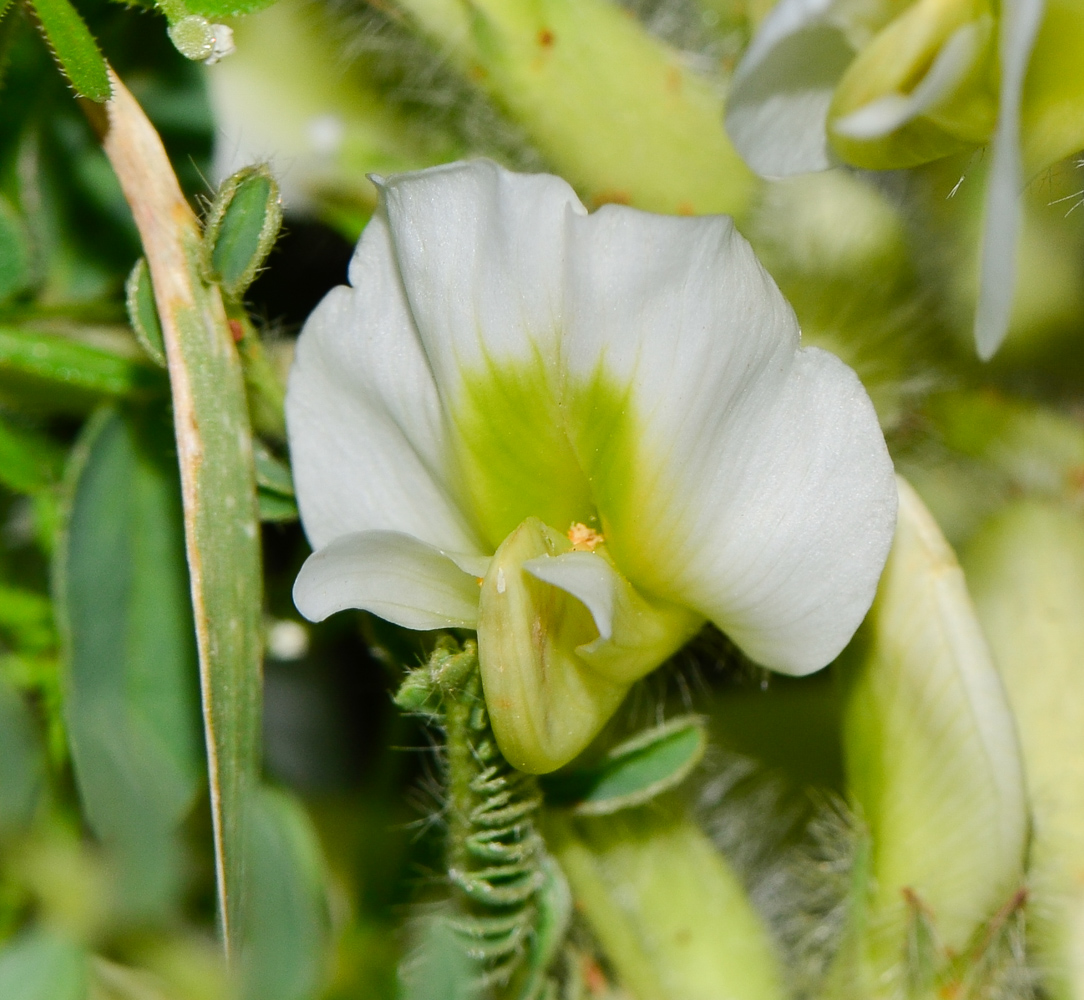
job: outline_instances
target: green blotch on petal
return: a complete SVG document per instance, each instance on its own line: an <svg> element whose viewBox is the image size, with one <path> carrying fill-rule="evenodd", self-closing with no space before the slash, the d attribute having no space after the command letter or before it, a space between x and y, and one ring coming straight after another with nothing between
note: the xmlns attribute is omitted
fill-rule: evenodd
<svg viewBox="0 0 1084 1000"><path fill-rule="evenodd" d="M688 529L679 521L662 524L655 520L648 526L648 511L658 508L657 498L672 491L672 483L665 481L669 470L661 452L652 448L645 426L634 414L631 386L617 386L601 369L570 396L570 437L595 499L607 551L617 568L644 596L668 599L667 552L678 547Z"/></svg>
<svg viewBox="0 0 1084 1000"><path fill-rule="evenodd" d="M609 510L625 510L627 485L632 480L634 426L627 409L627 393L600 374L582 386L557 387L543 357L537 352L530 364L503 364L489 358L483 370L465 373L453 416L463 488L469 497L482 534L494 549L527 517L534 517L563 532L576 521L603 530Z"/></svg>

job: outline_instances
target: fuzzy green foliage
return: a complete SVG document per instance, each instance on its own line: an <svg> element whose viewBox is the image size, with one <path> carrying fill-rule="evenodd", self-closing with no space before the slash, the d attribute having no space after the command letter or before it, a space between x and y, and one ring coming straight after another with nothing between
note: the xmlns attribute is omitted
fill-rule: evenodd
<svg viewBox="0 0 1084 1000"><path fill-rule="evenodd" d="M44 35L51 52L76 93L99 103L105 102L110 97L111 89L106 62L95 40L75 8L66 0L27 0Z"/></svg>
<svg viewBox="0 0 1084 1000"><path fill-rule="evenodd" d="M145 258L141 257L132 268L125 286L127 310L130 324L137 338L149 357L162 368L166 366L165 350L161 326L157 311L150 275Z"/></svg>
<svg viewBox="0 0 1084 1000"><path fill-rule="evenodd" d="M0 997L41 1000L387 1000L759 997L933 1000L1080 1000L1073 964L1082 910L1069 886L1080 855L1078 665L1084 281L1080 169L1070 161L1038 178L1027 193L1012 336L991 367L977 367L967 340L984 157L877 178L838 172L751 185L719 125L730 70L768 6L763 0L345 0L316 4L290 0L234 26L239 51L208 70L185 61L166 33L192 17L202 58L212 21L269 5L263 0L199 0L153 3L0 4ZM958 640L974 625L950 557L897 573L892 586L912 593L911 614L894 615L882 598L835 676L771 680L724 649L698 647L633 691L615 720L570 771L536 783L497 756L469 643L430 640L362 615L301 627L289 595L306 553L286 457L281 395L294 330L323 289L343 280L349 248L301 216L313 214L354 239L376 205L367 178L474 155L563 174L592 205L612 199L669 211L743 209L740 225L796 310L806 343L833 350L855 367L874 400L894 453L952 543L966 547L967 584L1006 686L1027 774L1028 865L994 863L994 759L1012 741L985 739ZM211 619L210 709L229 816L229 898L247 902L239 983L228 979L214 939L215 871L203 741L192 735L191 595L186 591L161 324L130 210L73 92L108 97L103 50L161 133L190 204L248 157L271 160L228 181L187 261L200 297L210 277L232 301L213 342L199 308L179 317L206 457L191 495L197 526L188 556L217 565L201 592ZM470 468L471 488L491 506L492 531L521 504L551 504L552 482L581 473L541 463L542 475L514 482L497 467ZM549 441L557 416L532 409L528 384L496 384L478 376L477 400L504 397L509 420L472 429L481 435ZM1044 29L1042 75L1079 84L1058 33L1082 23L1066 2ZM626 427L622 401L600 387L584 451ZM217 174L209 161L214 128L262 142ZM296 641L269 644L266 721L259 727L259 639L266 617ZM277 222L271 175L280 175L291 218L282 252L266 257ZM418 901L433 902L397 984L405 918ZM266 774L283 789L257 790L254 758L262 740ZM49 599L50 564L70 592L66 607ZM398 748L437 743L433 766ZM701 807L692 820L678 803L691 791ZM143 901L172 879L157 913ZM1053 140L1079 127L1051 116ZM235 345L243 371L217 363ZM623 469L614 469L611 493L629 489Z"/></svg>
<svg viewBox="0 0 1084 1000"><path fill-rule="evenodd" d="M542 801L536 778L513 769L501 756L489 723L481 685L475 644L442 640L426 664L406 676L395 701L404 710L423 713L443 727L445 738L445 779L448 797L446 868L455 908L446 921L466 955L476 964L474 986L514 1000L540 1000L551 995L547 971L562 945L572 906L562 875L548 857L534 820Z"/></svg>
<svg viewBox="0 0 1084 1000"><path fill-rule="evenodd" d="M134 419L106 411L92 420L74 456L69 478L72 494L54 572L65 650L65 710L77 778L86 815L96 832L121 857L125 893L134 909L168 908L177 889L175 829L190 809L202 778L203 763L199 724L196 653L185 563L179 484L174 464L164 457L160 434L168 426L159 418L157 443Z"/></svg>
<svg viewBox="0 0 1084 1000"><path fill-rule="evenodd" d="M258 165L238 171L221 186L204 223L203 246L203 267L208 280L218 283L229 300L240 299L254 279L276 240L282 220L282 210L277 183L266 165Z"/></svg>
<svg viewBox="0 0 1084 1000"><path fill-rule="evenodd" d="M0 326L0 396L26 407L56 412L84 412L102 398L133 398L146 399L164 395L166 386L159 373L140 357L122 354L70 338L24 329Z"/></svg>
<svg viewBox="0 0 1084 1000"><path fill-rule="evenodd" d="M602 760L591 767L549 777L542 781L548 801L569 806L579 815L605 815L641 805L680 785L703 758L707 740L704 720L694 716L676 718L660 726L649 729L609 750Z"/></svg>

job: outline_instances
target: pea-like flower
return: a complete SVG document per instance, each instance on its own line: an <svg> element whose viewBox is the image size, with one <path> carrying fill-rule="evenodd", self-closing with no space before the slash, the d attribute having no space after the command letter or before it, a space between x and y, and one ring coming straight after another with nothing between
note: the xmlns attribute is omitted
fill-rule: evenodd
<svg viewBox="0 0 1084 1000"><path fill-rule="evenodd" d="M901 0L870 2L850 0L780 0L757 32L735 74L727 112L728 131L746 162L763 176L778 177L824 169L839 163L873 170L911 167L989 143L992 153L985 198L980 291L975 320L976 345L981 358L993 356L1008 330L1013 293L1020 192L1025 178L1084 147L1084 6L1077 0Z"/></svg>
<svg viewBox="0 0 1084 1000"><path fill-rule="evenodd" d="M870 401L854 373L829 352L801 348L795 316L728 217L662 217L611 204L589 215L565 182L553 176L513 174L486 160L395 176L379 183L382 204L359 241L346 286L331 291L303 327L289 384L286 412L302 523L315 550L297 579L293 596L301 612L314 621L346 608L361 608L410 629L477 628L484 693L501 750L517 768L542 773L568 762L595 737L631 687L711 620L759 664L798 675L823 667L844 647L870 605L892 536L897 505L892 466Z"/></svg>

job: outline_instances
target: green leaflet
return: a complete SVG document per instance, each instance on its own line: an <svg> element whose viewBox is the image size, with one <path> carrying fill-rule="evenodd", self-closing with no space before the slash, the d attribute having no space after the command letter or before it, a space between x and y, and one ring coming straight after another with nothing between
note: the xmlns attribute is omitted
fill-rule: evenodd
<svg viewBox="0 0 1084 1000"><path fill-rule="evenodd" d="M542 786L549 800L572 806L574 812L581 815L605 815L645 803L682 782L702 758L706 747L706 734L703 719L688 715L643 732L610 750L599 764L589 769L542 779Z"/></svg>
<svg viewBox="0 0 1084 1000"><path fill-rule="evenodd" d="M193 308L176 311L174 352L181 357L171 362L171 381L175 382L180 367L188 384L194 426L178 428L178 438L188 437L188 455L182 456L187 548L190 568L194 567L193 590L200 650L204 721L211 753L212 804L217 822L220 892L227 912L226 939L231 955L235 953L237 930L243 909L243 892L245 803L256 779L259 754L262 669L262 582L256 496L249 430L241 367L224 323L210 330L206 312ZM196 235L192 232L188 257L194 288L202 298L210 294L198 281ZM223 518L223 510L235 512Z"/></svg>
<svg viewBox="0 0 1084 1000"><path fill-rule="evenodd" d="M254 279L276 240L282 221L282 210L277 183L266 165L255 165L240 170L224 182L217 195L205 222L203 244L205 274L209 279L219 283L225 295L232 300L240 299Z"/></svg>
<svg viewBox="0 0 1084 1000"><path fill-rule="evenodd" d="M290 522L298 520L299 514L297 505L293 498L283 495L260 486L257 493L258 508L260 521L265 523Z"/></svg>
<svg viewBox="0 0 1084 1000"><path fill-rule="evenodd" d="M147 432L153 421L131 419L106 410L92 420L73 457L70 506L55 563L55 583L65 644L65 711L75 772L85 810L94 831L121 856L129 905L140 911L168 907L177 888L175 829L193 803L202 778L195 640L185 561L180 489L165 419L159 418L156 435Z"/></svg>
<svg viewBox="0 0 1084 1000"><path fill-rule="evenodd" d="M29 282L31 275L31 253L29 237L23 220L6 198L0 196L0 301L6 300L24 289ZM6 59L6 55L0 47L0 64ZM1 19L4 11L0 11Z"/></svg>
<svg viewBox="0 0 1084 1000"><path fill-rule="evenodd" d="M125 285L126 305L130 323L137 338L149 357L160 367L166 367L165 350L161 326L158 316L154 298L154 293L146 258L141 257L132 268Z"/></svg>
<svg viewBox="0 0 1084 1000"><path fill-rule="evenodd" d="M852 944L840 954L832 976L836 995L881 997L899 972L918 931L917 918L932 920L941 947L957 955L967 952L975 936L1013 898L1021 883L1028 824L1023 779L1013 720L954 555L934 521L910 486L901 479L899 519L893 547L871 612L843 659L848 689L843 731L848 792L869 833L869 875L852 900Z"/></svg>
<svg viewBox="0 0 1084 1000"><path fill-rule="evenodd" d="M188 16L199 16L209 19L217 19L235 17L261 10L272 5L276 0L158 0L157 5L167 16L172 24Z"/></svg>
<svg viewBox="0 0 1084 1000"><path fill-rule="evenodd" d="M41 738L27 703L0 674L0 836L25 829L32 819L43 785L45 777ZM5 598L0 593L0 602Z"/></svg>
<svg viewBox="0 0 1084 1000"><path fill-rule="evenodd" d="M242 963L244 1000L309 1000L322 981L329 939L326 878L316 832L300 803L284 793L265 789L255 794L251 800L248 827L249 846L246 873L246 900L244 946Z"/></svg>
<svg viewBox="0 0 1084 1000"><path fill-rule="evenodd" d="M257 485L263 490L282 497L293 498L295 494L291 471L288 465L276 457L261 443L257 441L254 446L254 459Z"/></svg>
<svg viewBox="0 0 1084 1000"><path fill-rule="evenodd" d="M108 100L111 90L106 61L82 19L68 0L26 0L33 9L40 27L57 62L77 94L99 103Z"/></svg>
<svg viewBox="0 0 1084 1000"><path fill-rule="evenodd" d="M50 412L84 412L103 398L146 398L163 393L165 385L160 374L138 358L127 357L70 338L0 325L0 400L13 399L25 407Z"/></svg>
<svg viewBox="0 0 1084 1000"><path fill-rule="evenodd" d="M87 988L87 961L83 952L67 940L47 932L29 932L10 942L0 950L0 995L6 1000L85 1000Z"/></svg>
<svg viewBox="0 0 1084 1000"><path fill-rule="evenodd" d="M53 485L58 479L62 464L62 452L48 437L8 423L0 417L0 483L15 492L29 494L37 493Z"/></svg>

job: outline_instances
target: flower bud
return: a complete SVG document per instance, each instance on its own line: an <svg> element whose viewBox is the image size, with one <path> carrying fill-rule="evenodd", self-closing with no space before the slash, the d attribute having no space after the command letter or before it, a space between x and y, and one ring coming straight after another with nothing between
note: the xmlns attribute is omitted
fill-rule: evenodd
<svg viewBox="0 0 1084 1000"><path fill-rule="evenodd" d="M964 951L976 930L1012 897L1022 881L1027 822L1023 777L1012 717L953 552L914 490L901 478L899 517L895 539L874 605L847 657L849 689L843 725L848 789L871 839L871 869L866 899L853 901L866 908L858 970L862 996L874 993L873 984L893 975L905 961L908 931L916 911L928 914L940 943L957 954Z"/></svg>
<svg viewBox="0 0 1084 1000"><path fill-rule="evenodd" d="M225 24L211 23L204 17L197 15L188 15L175 20L169 27L168 34L178 51L188 59L202 62L208 66L216 64L236 51L233 29Z"/></svg>
<svg viewBox="0 0 1084 1000"><path fill-rule="evenodd" d="M881 31L857 56L840 81L829 110L828 127L832 149L846 162L869 169L893 169L925 163L989 139L997 116L996 34L994 17L983 0L919 0Z"/></svg>

